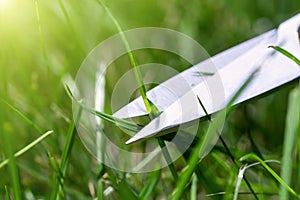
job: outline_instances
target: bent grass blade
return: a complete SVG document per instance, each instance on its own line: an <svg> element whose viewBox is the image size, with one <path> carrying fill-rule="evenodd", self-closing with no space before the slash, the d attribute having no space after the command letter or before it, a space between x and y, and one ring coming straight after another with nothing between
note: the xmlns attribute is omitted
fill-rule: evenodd
<svg viewBox="0 0 300 200"><path fill-rule="evenodd" d="M138 125L127 120L121 119L114 117L113 116L103 112L99 111L96 110L82 103L75 98L71 90L68 85L65 85L67 92L71 99L75 101L81 107L88 112L97 116L104 120L105 120L112 123L117 126L124 128L127 130L135 132L139 131L141 128L142 127Z"/></svg>
<svg viewBox="0 0 300 200"><path fill-rule="evenodd" d="M245 175L245 171L249 168L253 167L253 166L261 164L260 162L255 162L257 163L253 163L249 165L247 163L240 168L239 171L235 187L233 200L237 200L238 199L239 189L241 185L242 179L246 177L244 177ZM279 161L275 160L267 160L263 161L265 163L269 162L280 163Z"/></svg>
<svg viewBox="0 0 300 200"><path fill-rule="evenodd" d="M55 131L50 130L52 131L48 131L38 138L20 150L14 154L15 159L16 158L22 155L32 148L47 137ZM3 161L0 164L0 169L7 164L8 164L9 160L10 159L7 159Z"/></svg>
<svg viewBox="0 0 300 200"><path fill-rule="evenodd" d="M278 46L269 46L269 48L272 48L284 55L292 60L300 67L300 60L292 54L286 50Z"/></svg>
<svg viewBox="0 0 300 200"><path fill-rule="evenodd" d="M292 194L299 199L300 199L300 197L285 181L268 165L261 159L256 155L251 153L249 154L247 154L240 158L240 161L253 160L258 161L273 177L284 187Z"/></svg>

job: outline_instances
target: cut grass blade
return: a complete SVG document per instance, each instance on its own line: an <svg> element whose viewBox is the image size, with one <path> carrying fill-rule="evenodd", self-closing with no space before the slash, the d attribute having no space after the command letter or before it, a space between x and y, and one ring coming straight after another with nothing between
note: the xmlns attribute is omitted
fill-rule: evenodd
<svg viewBox="0 0 300 200"><path fill-rule="evenodd" d="M210 142L215 136L224 119L224 112L228 115L232 110L232 106L233 102L237 99L244 90L250 83L254 78L259 69L258 67L257 69L253 71L240 88L231 99L224 110L220 111L216 116L214 120L209 127L204 136L203 140L199 141L198 142L188 162L188 166L187 170L183 172L180 176L178 181L177 186L173 194L173 199L176 200L182 199L181 198L184 193L185 188L193 173L198 163L199 157L201 158L204 152L207 148L206 145L211 143Z"/></svg>
<svg viewBox="0 0 300 200"><path fill-rule="evenodd" d="M281 177L285 182L285 183L289 185L291 181L292 168L292 164L293 150L295 146L296 139L300 129L299 130L300 118L300 87L298 87L291 91L289 98L288 110L286 120L286 125L284 139L283 154L281 172ZM281 185L280 192L280 198L281 200L288 199L288 191L284 185Z"/></svg>
<svg viewBox="0 0 300 200"><path fill-rule="evenodd" d="M235 187L233 200L237 200L238 198L239 193L240 195L239 190L240 186L243 179L245 175L245 171L249 168L260 164L260 162L255 162L257 163L253 163L249 165L247 163L239 169L238 177L237 178L236 185ZM266 163L269 162L274 162L279 163L278 161L274 160L267 160L262 162Z"/></svg>
<svg viewBox="0 0 300 200"><path fill-rule="evenodd" d="M20 150L14 154L15 159L16 158L20 156L25 153L36 145L40 142L42 141L48 136L53 133L52 129L51 131L48 131L38 138ZM0 169L4 166L9 163L9 159L7 159L3 161L0 164Z"/></svg>
<svg viewBox="0 0 300 200"><path fill-rule="evenodd" d="M251 153L246 155L240 158L240 161L252 160L258 161L273 177L284 187L293 195L299 199L300 199L300 197L285 181L270 167L261 159L256 155Z"/></svg>
<svg viewBox="0 0 300 200"><path fill-rule="evenodd" d="M278 46L269 46L269 48L272 48L281 53L292 60L298 65L300 66L300 60L297 58L292 54L286 50Z"/></svg>
<svg viewBox="0 0 300 200"><path fill-rule="evenodd" d="M238 176L236 183L236 186L235 187L233 200L237 200L239 192L239 190L244 174L247 167L247 163L246 165L242 166L239 171Z"/></svg>
<svg viewBox="0 0 300 200"><path fill-rule="evenodd" d="M225 141L222 137L220 133L218 133L219 137L219 138L227 153L230 158L235 166L238 168L240 167L238 165L235 158L231 152ZM246 177L244 177L245 182L249 189L256 199L258 199L258 198L255 193L250 183ZM200 104L202 108L205 113L206 116L210 122L211 124L211 119L205 107L199 97L197 96L199 103ZM256 72L257 71L253 72L256 73ZM252 76L251 80L253 78Z"/></svg>

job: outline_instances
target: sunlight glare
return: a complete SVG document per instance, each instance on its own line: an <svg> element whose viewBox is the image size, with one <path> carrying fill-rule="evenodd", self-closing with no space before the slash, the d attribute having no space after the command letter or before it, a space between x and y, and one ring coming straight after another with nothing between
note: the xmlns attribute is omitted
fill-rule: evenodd
<svg viewBox="0 0 300 200"><path fill-rule="evenodd" d="M3 4L4 6L7 1L5 0L0 0L0 5L2 8Z"/></svg>
<svg viewBox="0 0 300 200"><path fill-rule="evenodd" d="M0 0L0 10L1 10L5 9L8 5L9 4L9 0Z"/></svg>

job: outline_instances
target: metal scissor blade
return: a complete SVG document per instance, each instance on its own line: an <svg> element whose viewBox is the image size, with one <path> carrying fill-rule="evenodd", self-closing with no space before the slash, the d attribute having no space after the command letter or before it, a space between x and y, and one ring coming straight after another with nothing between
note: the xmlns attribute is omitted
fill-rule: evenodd
<svg viewBox="0 0 300 200"><path fill-rule="evenodd" d="M157 106L160 111L164 111L166 109L171 105L180 97L187 93L190 89L192 85L197 85L205 80L195 74L200 71L207 70L208 63L212 63L216 68L218 70L222 68L227 64L238 58L246 52L254 48L259 45L264 41L269 40L276 40L276 31L272 30L238 45L214 56L213 57L198 64L169 79L163 83L151 90L147 92L147 97ZM144 104L141 97L136 99L119 110L113 114L114 117L123 118L127 118L145 115L147 114Z"/></svg>
<svg viewBox="0 0 300 200"><path fill-rule="evenodd" d="M273 42L264 42L264 45L258 45L241 55L236 59L229 63L224 67L218 70L218 73L211 77L207 77L205 81L200 83L170 106L158 117L153 120L139 132L126 142L128 144L133 142L151 137L158 136L163 130L206 116L200 105L192 106L191 102L199 96L209 114L215 113L225 107L228 102L250 74L258 68L260 68L259 72L253 80L234 103L235 104L242 102L264 93L299 77L300 75L300 67L293 61L272 49L267 47L271 45L278 45L285 49L300 59L300 47L297 30L300 24L300 13L282 24L277 31L277 41ZM222 102L212 103L211 94L211 90L214 90L214 83L218 75L221 77L223 84L225 97Z"/></svg>

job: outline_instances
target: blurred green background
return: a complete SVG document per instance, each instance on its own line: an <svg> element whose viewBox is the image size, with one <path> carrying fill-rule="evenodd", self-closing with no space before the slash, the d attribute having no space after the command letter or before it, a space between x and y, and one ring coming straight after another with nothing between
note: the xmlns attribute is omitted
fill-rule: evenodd
<svg viewBox="0 0 300 200"><path fill-rule="evenodd" d="M18 159L21 181L23 189L31 192L38 197L47 197L51 190L52 171L46 151L50 151L59 161L64 144L67 130L72 116L71 101L62 85L67 76L75 78L76 73L85 57L99 43L117 32L116 28L101 6L94 0L83 1L79 0L28 1L12 0L0 0L0 97L14 106L44 130L54 130L54 134ZM150 1L142 0L117 0L105 2L124 30L140 27L165 27L187 34L200 43L210 55L214 55L237 44L273 28L300 11L300 0L294 0L192 0L188 1L172 0L163 1L155 0ZM287 95L291 86L267 97L238 107L228 121L224 130L224 137L233 149L246 152L250 150L247 134L250 130L260 151L280 158L287 105ZM66 181L67 185L75 199L80 195L87 198L92 196L90 184L94 183L97 179L97 168L94 160L85 149L78 138L76 138ZM4 103L0 101L0 122L4 127L1 134L10 134L13 151L17 151L40 135L34 128L26 123ZM0 199L4 193L4 185L10 186L11 182L7 168L1 168L0 173ZM3 148L3 140L0 140L0 160L4 159ZM111 76L108 81L113 82L116 78ZM39 16L37 16L36 5L38 5ZM108 83L107 89L110 94L110 88ZM128 69L120 70L121 74Z"/></svg>

